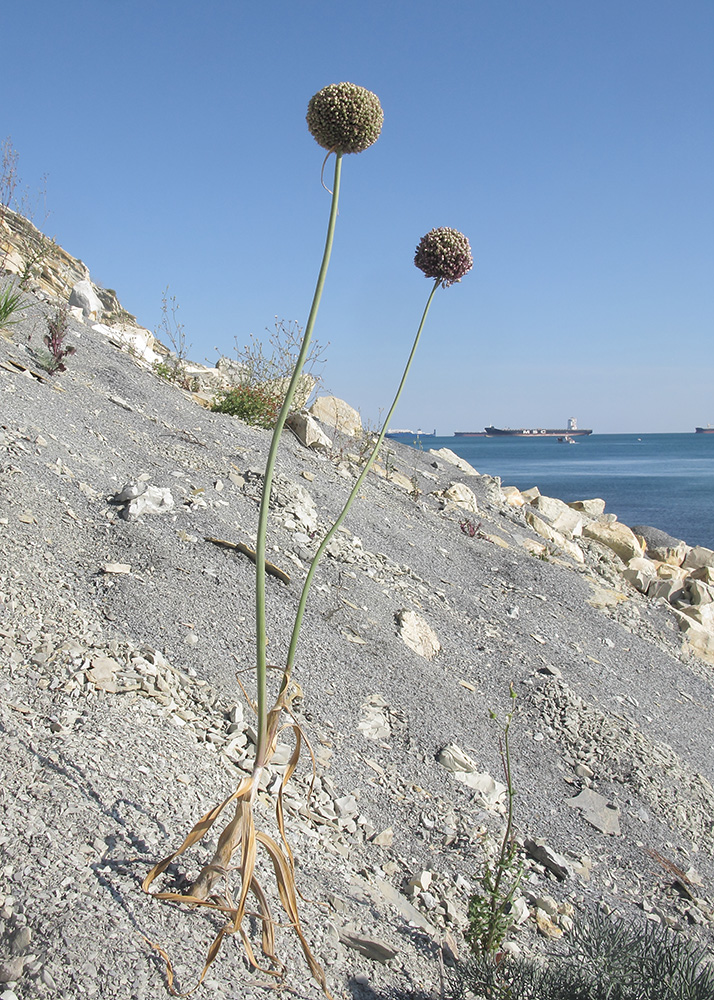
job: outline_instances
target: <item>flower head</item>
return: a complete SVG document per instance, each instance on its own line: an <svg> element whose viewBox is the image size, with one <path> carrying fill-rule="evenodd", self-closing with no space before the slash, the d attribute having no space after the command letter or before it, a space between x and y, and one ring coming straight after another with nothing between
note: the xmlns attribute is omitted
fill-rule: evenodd
<svg viewBox="0 0 714 1000"><path fill-rule="evenodd" d="M461 279L473 266L473 257L468 239L459 230L443 227L432 230L421 239L415 253L414 263L427 277L439 279L443 288L461 280Z"/></svg>
<svg viewBox="0 0 714 1000"><path fill-rule="evenodd" d="M309 103L306 119L311 134L324 149L340 154L362 152L379 138L384 116L378 97L374 93L354 84L344 82L327 86L312 97Z"/></svg>

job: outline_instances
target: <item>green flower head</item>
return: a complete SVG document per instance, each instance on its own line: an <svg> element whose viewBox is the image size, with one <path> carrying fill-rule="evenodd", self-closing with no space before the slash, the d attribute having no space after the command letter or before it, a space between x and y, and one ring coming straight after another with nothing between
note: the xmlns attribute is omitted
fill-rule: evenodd
<svg viewBox="0 0 714 1000"><path fill-rule="evenodd" d="M306 119L311 133L320 146L338 154L362 152L379 138L384 116L378 97L374 93L354 84L344 82L327 86L312 97L309 103Z"/></svg>
<svg viewBox="0 0 714 1000"><path fill-rule="evenodd" d="M458 230L443 227L432 230L421 239L415 253L414 263L428 277L440 280L442 287L446 287L460 280L473 266L473 257L468 239Z"/></svg>

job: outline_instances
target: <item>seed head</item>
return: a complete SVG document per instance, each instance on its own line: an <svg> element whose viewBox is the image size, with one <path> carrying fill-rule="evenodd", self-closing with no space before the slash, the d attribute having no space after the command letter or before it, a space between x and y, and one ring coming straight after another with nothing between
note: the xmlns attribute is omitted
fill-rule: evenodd
<svg viewBox="0 0 714 1000"><path fill-rule="evenodd" d="M354 84L344 82L327 86L312 97L309 103L306 119L311 134L324 149L340 154L361 152L374 143L379 136L383 122L383 112L378 98L374 93Z"/></svg>
<svg viewBox="0 0 714 1000"><path fill-rule="evenodd" d="M456 229L442 227L432 230L421 239L415 253L414 263L427 277L439 279L443 288L460 280L473 266L473 257L468 239Z"/></svg>

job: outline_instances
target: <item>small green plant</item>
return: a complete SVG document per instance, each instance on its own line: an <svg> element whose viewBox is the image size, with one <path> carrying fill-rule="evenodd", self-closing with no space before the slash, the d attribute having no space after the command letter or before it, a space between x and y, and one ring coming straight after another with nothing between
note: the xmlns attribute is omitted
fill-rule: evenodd
<svg viewBox="0 0 714 1000"><path fill-rule="evenodd" d="M567 943L566 955L552 956L544 963L511 958L495 963L486 956L476 956L448 971L449 988L444 993L446 1000L463 1000L467 997L488 998L492 1000L710 1000L714 995L714 967L707 961L708 951L662 926L647 921L642 924L609 917L599 910L575 922Z"/></svg>
<svg viewBox="0 0 714 1000"><path fill-rule="evenodd" d="M23 307L22 295L11 286L7 286L4 290L0 292L0 330L9 326L16 324L21 318L18 314Z"/></svg>
<svg viewBox="0 0 714 1000"><path fill-rule="evenodd" d="M304 330L296 321L288 321L275 317L273 330L266 329L267 341L262 341L250 334L249 343L241 347L235 337L235 363L234 384L264 391L279 399L278 411L282 404L300 352ZM305 406L320 382L320 376L315 374L316 367L324 363L324 353L326 349L315 340L310 345L293 400L294 409L299 409Z"/></svg>
<svg viewBox="0 0 714 1000"><path fill-rule="evenodd" d="M47 355L39 359L49 374L55 374L66 370L65 359L74 354L77 349L73 346L64 343L67 332L68 316L68 307L64 303L59 306L48 320L48 332L44 337L44 343L47 349Z"/></svg>
<svg viewBox="0 0 714 1000"><path fill-rule="evenodd" d="M513 802L515 795L512 778L510 750L510 729L517 695L511 683L509 694L512 702L499 741L507 795L507 820L497 859L494 864L487 862L481 881L482 891L471 895L468 911L469 927L465 935L475 955L495 959L512 923L511 906L522 877L523 866L518 854L518 847L513 835ZM497 721L497 714L491 710L490 717Z"/></svg>
<svg viewBox="0 0 714 1000"><path fill-rule="evenodd" d="M219 391L211 408L215 412L224 413L238 418L249 424L267 429L271 429L275 427L281 407L281 398L264 386L239 385L232 388Z"/></svg>

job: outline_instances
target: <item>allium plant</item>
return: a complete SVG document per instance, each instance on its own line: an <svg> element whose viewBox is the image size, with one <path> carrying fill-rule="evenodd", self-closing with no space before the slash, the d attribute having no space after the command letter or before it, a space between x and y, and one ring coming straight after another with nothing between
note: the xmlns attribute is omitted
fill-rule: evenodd
<svg viewBox="0 0 714 1000"><path fill-rule="evenodd" d="M211 862L204 866L186 893L157 892L157 898L206 907L225 914L227 920L212 944L198 983L204 978L226 935L239 934L250 964L281 981L286 970L275 954L275 920L255 870L258 847L265 849L274 870L280 900L290 926L297 935L311 973L325 994L329 996L325 975L310 949L298 915L293 856L284 833L283 791L298 763L304 738L290 707L299 690L292 678L300 632L314 573L333 535L344 520L380 448L405 383L436 288L456 281L472 266L467 240L454 230L447 230L459 254L458 263L446 253L443 267L431 264L429 276L435 278L397 393L372 450L340 514L320 544L304 582L277 696L268 708L266 646L266 559L268 510L279 442L308 353L330 258L337 213L343 154L363 151L378 139L384 117L377 96L348 82L326 87L311 99L307 116L308 127L318 143L336 156L331 207L325 247L312 304L297 360L273 433L264 474L256 543L256 637L257 735L256 754L252 773L242 781L234 792L200 819L178 850L155 866L143 881L145 891L187 849L204 838L225 808L233 804L235 811L221 833ZM275 752L279 731L291 727L296 743L276 798L277 839L255 828L255 805L261 779ZM247 916L257 916L262 925L262 950L270 967L258 965L244 923ZM236 901L228 885L228 876L236 871L241 879ZM257 905L257 912L246 909L250 892ZM167 958L169 988L173 993L173 975ZM292 721L283 721L284 712Z"/></svg>

